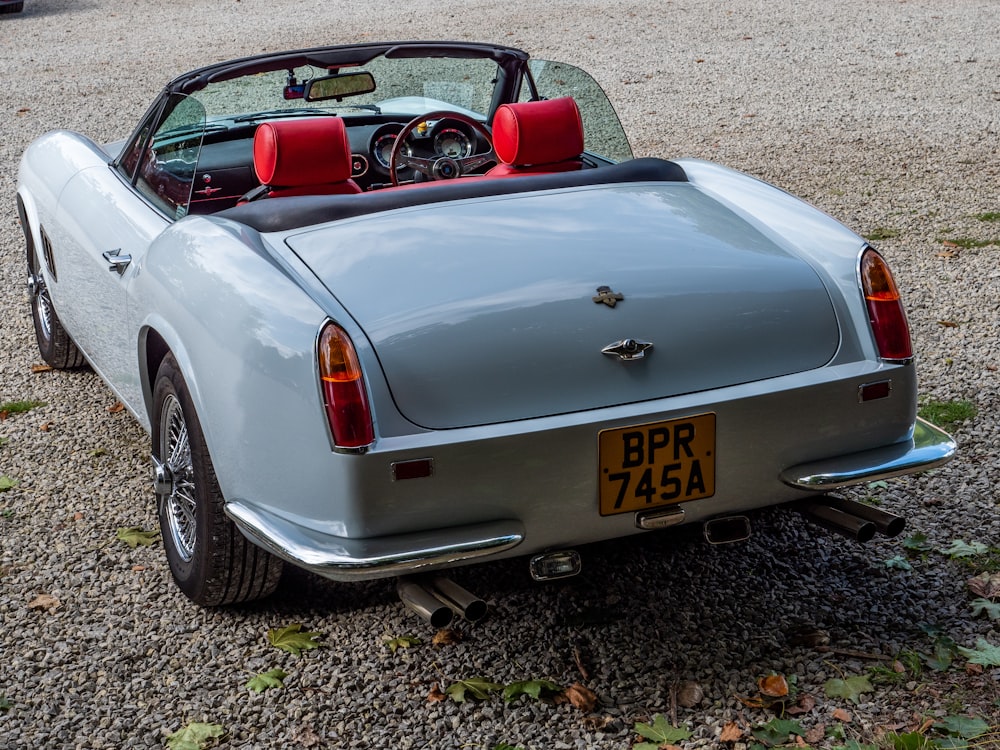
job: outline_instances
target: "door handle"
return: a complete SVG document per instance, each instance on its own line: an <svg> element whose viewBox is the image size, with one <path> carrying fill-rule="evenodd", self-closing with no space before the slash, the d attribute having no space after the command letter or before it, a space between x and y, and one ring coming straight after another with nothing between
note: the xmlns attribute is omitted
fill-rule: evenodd
<svg viewBox="0 0 1000 750"><path fill-rule="evenodd" d="M132 260L131 255L122 253L121 248L103 252L102 256L109 265L109 271L118 273L118 275L122 275Z"/></svg>

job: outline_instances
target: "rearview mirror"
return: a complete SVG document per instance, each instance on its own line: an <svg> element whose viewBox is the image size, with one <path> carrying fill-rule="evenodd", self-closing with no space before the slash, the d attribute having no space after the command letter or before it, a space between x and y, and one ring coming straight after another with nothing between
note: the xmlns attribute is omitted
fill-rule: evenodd
<svg viewBox="0 0 1000 750"><path fill-rule="evenodd" d="M336 99L368 93L375 91L376 87L372 74L366 71L332 75L313 79L305 84L304 100L311 102Z"/></svg>

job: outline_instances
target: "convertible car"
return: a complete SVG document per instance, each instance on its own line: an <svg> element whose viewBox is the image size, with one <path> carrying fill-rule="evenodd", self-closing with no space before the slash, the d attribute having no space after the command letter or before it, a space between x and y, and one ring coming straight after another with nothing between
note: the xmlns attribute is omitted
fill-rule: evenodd
<svg viewBox="0 0 1000 750"><path fill-rule="evenodd" d="M930 468L951 458L953 439L916 416L917 377L905 313L886 261L865 240L816 209L763 182L707 161L635 158L609 100L589 75L569 65L532 59L523 51L486 43L404 42L318 48L255 56L202 67L169 82L126 140L102 145L73 132L51 131L29 146L20 165L17 205L26 241L29 296L41 357L54 368L92 367L151 435L154 488L165 550L176 584L196 603L219 606L272 593L285 562L340 581L412 575L511 556L524 556L537 580L578 572L580 545L697 522L711 543L746 538L751 509L783 503L858 539L899 532L903 519L828 493L838 488Z"/></svg>

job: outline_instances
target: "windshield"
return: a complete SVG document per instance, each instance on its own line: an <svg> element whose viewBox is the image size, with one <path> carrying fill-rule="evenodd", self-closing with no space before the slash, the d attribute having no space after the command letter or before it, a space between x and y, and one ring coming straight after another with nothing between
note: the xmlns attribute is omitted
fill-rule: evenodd
<svg viewBox="0 0 1000 750"><path fill-rule="evenodd" d="M288 71L267 72L208 84L194 95L202 102L209 120L234 119L248 115L306 115L314 113L336 113L346 117L374 112L412 116L436 109L455 110L484 121L489 111L497 79L498 64L488 59L412 58L389 59L378 57L361 66L344 66L335 71L342 74L363 71L371 73L375 82L375 91L336 100L309 102L302 96L302 87L307 81L329 75L331 71L311 66L301 66Z"/></svg>

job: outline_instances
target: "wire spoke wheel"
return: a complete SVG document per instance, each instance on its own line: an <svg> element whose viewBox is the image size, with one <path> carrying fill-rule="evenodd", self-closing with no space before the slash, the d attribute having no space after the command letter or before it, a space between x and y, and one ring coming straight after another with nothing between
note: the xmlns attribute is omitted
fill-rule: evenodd
<svg viewBox="0 0 1000 750"><path fill-rule="evenodd" d="M171 541L183 561L190 562L194 555L197 542L197 529L194 473L187 426L180 403L174 394L170 394L165 398L161 411L160 443L162 454L167 457L165 464L173 481L170 493L161 497L162 511L166 518Z"/></svg>
<svg viewBox="0 0 1000 750"><path fill-rule="evenodd" d="M153 442L154 482L161 533L172 576L179 587L192 601L205 606L217 606L266 597L277 587L282 569L281 561L248 541L225 514L225 503L193 401L177 362L172 354L167 354L158 368L153 390Z"/></svg>

